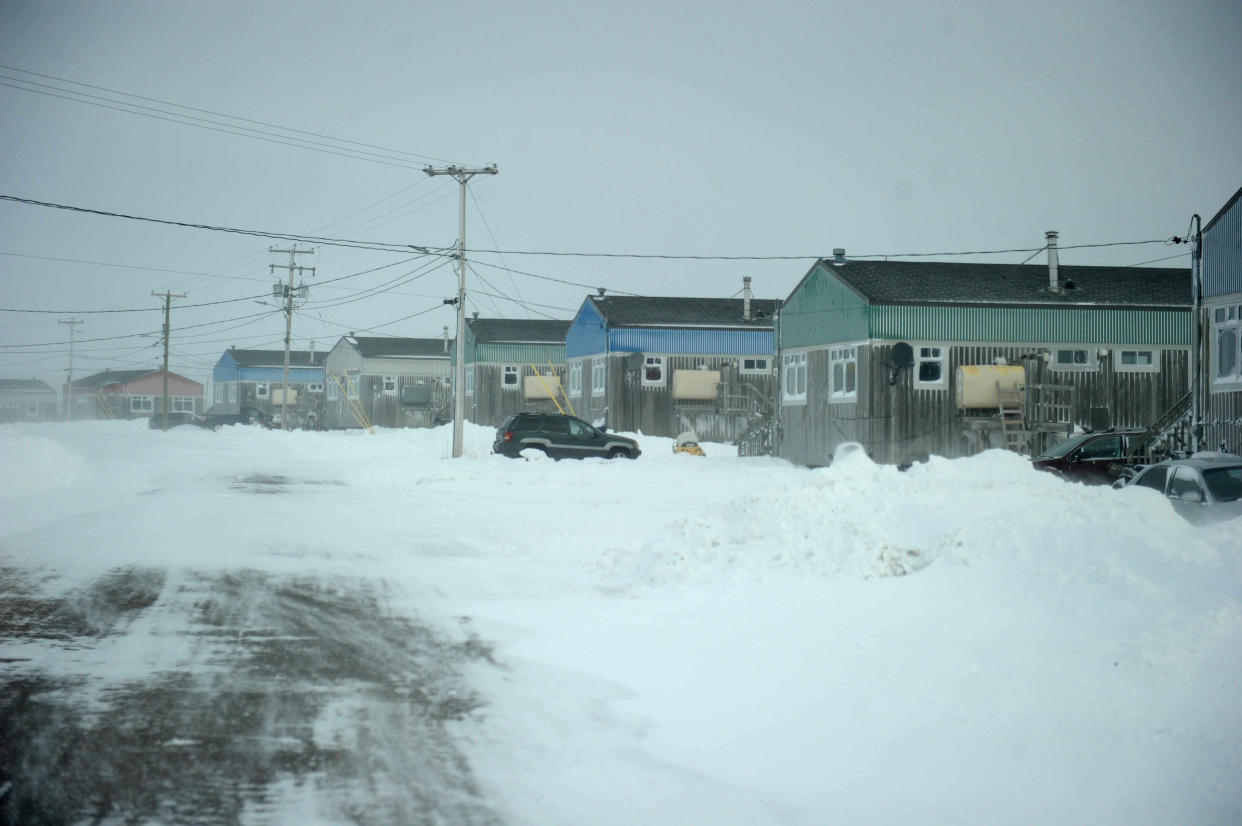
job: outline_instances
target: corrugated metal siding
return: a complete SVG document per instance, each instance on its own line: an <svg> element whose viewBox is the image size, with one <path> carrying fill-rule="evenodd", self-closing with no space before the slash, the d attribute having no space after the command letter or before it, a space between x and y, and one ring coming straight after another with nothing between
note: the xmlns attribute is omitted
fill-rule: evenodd
<svg viewBox="0 0 1242 826"><path fill-rule="evenodd" d="M364 375L381 376L386 375L409 376L446 377L453 372L453 362L447 358L428 359L422 358L363 358L361 370Z"/></svg>
<svg viewBox="0 0 1242 826"><path fill-rule="evenodd" d="M1202 266L1202 285L1205 298L1242 292L1242 199L1238 199L1225 213L1221 214L1203 235Z"/></svg>
<svg viewBox="0 0 1242 826"><path fill-rule="evenodd" d="M545 366L549 360L554 365L564 365L566 358L564 345L536 344L478 344L473 355L474 362L496 364L533 364Z"/></svg>
<svg viewBox="0 0 1242 826"><path fill-rule="evenodd" d="M871 339L1002 342L1189 345L1191 322L1189 310L1154 310L1071 308L1054 309L985 307L905 306L884 305L871 307Z"/></svg>
<svg viewBox="0 0 1242 826"><path fill-rule="evenodd" d="M240 369L239 381L247 382L283 382L283 367L252 367ZM312 368L291 366L289 370L289 380L291 384L298 383L323 382L325 374L324 368L320 367Z"/></svg>
<svg viewBox="0 0 1242 826"><path fill-rule="evenodd" d="M609 330L610 349L615 352L628 352L703 355L772 355L774 351L774 332L770 330L722 330L621 328Z"/></svg>
<svg viewBox="0 0 1242 826"><path fill-rule="evenodd" d="M566 357L583 357L606 352L607 344L607 335L603 319L588 298L583 304L573 321L566 335Z"/></svg>
<svg viewBox="0 0 1242 826"><path fill-rule="evenodd" d="M868 338L867 303L851 289L840 282L834 275L818 263L779 310L780 347L784 349L819 345L827 342L855 340Z"/></svg>

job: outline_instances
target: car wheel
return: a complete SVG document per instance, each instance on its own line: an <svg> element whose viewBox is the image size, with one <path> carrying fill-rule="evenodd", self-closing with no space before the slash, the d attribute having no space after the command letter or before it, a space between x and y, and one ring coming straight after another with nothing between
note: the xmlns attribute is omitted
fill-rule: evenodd
<svg viewBox="0 0 1242 826"><path fill-rule="evenodd" d="M611 448L606 456L610 459L623 458L631 458L631 454L629 450L619 447Z"/></svg>

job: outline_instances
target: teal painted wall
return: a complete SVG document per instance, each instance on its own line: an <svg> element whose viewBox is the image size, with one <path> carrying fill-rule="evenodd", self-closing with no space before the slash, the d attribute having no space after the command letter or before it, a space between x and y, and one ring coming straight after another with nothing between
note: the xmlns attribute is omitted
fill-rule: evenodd
<svg viewBox="0 0 1242 826"><path fill-rule="evenodd" d="M779 348L784 349L821 345L825 343L860 340L868 337L867 302L818 262L790 296L779 312Z"/></svg>

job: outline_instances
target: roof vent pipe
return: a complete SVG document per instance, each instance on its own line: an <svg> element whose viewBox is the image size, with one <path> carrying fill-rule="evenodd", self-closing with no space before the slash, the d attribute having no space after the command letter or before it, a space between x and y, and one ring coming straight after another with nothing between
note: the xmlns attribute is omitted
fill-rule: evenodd
<svg viewBox="0 0 1242 826"><path fill-rule="evenodd" d="M834 263L838 264L842 264L846 263L845 254L845 248L833 248Z"/></svg>
<svg viewBox="0 0 1242 826"><path fill-rule="evenodd" d="M445 353L449 352L449 328L446 324L443 328L443 350Z"/></svg>
<svg viewBox="0 0 1242 826"><path fill-rule="evenodd" d="M1046 241L1046 246L1048 257L1048 288L1050 292L1059 293L1060 289L1058 270L1059 265L1058 260L1057 247L1058 231L1048 231L1045 233Z"/></svg>
<svg viewBox="0 0 1242 826"><path fill-rule="evenodd" d="M751 282L751 276L743 277L743 320L747 321L751 320L751 301L752 297Z"/></svg>
<svg viewBox="0 0 1242 826"><path fill-rule="evenodd" d="M313 365L315 354L315 344L314 340L310 340L309 349L310 360Z"/></svg>

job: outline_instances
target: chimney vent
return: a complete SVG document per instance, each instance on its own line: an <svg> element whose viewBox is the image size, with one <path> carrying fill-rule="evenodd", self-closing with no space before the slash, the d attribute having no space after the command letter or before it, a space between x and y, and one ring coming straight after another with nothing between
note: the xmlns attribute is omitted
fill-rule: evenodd
<svg viewBox="0 0 1242 826"><path fill-rule="evenodd" d="M845 248L833 248L834 263L838 264L842 264L846 263L845 252Z"/></svg>
<svg viewBox="0 0 1242 826"><path fill-rule="evenodd" d="M443 328L443 352L449 352L449 328L446 324Z"/></svg>
<svg viewBox="0 0 1242 826"><path fill-rule="evenodd" d="M751 277L747 276L743 278L743 320L747 321L751 320L751 302L752 298L751 281Z"/></svg>
<svg viewBox="0 0 1242 826"><path fill-rule="evenodd" d="M603 297L605 294L605 288L603 287L599 287L598 286L597 291L599 297Z"/></svg>
<svg viewBox="0 0 1242 826"><path fill-rule="evenodd" d="M1046 241L1046 246L1048 257L1048 288L1050 292L1057 293L1061 292L1058 270L1059 266L1057 250L1058 231L1048 231L1045 233Z"/></svg>

